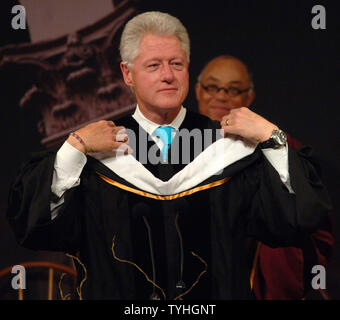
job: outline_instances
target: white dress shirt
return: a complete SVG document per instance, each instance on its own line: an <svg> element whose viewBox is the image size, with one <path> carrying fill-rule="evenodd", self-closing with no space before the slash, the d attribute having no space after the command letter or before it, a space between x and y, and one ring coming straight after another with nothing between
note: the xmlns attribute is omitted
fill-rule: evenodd
<svg viewBox="0 0 340 320"><path fill-rule="evenodd" d="M154 134L155 131L160 125L155 123L147 119L140 110L138 106L137 104L136 110L132 116L137 122L152 138L155 142L159 149L162 150L164 143L156 134ZM186 113L186 109L182 106L179 112L175 118L171 123L165 125L161 125L162 126L170 126L176 129L172 131L172 142L179 129L185 117Z"/></svg>
<svg viewBox="0 0 340 320"><path fill-rule="evenodd" d="M58 215L58 208L64 201L63 195L67 190L80 184L80 175L84 166L85 166L87 159L84 154L65 141L65 142L58 151L56 156L51 190L59 198L59 202L51 202L51 215L53 220ZM290 193L293 193L290 182L288 163L288 146L278 149L262 149L262 152L278 173L282 182L286 186ZM137 105L135 112L132 116L138 123L152 138L160 149L163 147L163 141L153 134L155 130L159 125L147 119L142 113ZM172 134L175 135L178 131L186 115L186 109L182 106L179 113L171 123L165 126L171 126L175 129ZM105 162L106 166L108 161L106 158Z"/></svg>

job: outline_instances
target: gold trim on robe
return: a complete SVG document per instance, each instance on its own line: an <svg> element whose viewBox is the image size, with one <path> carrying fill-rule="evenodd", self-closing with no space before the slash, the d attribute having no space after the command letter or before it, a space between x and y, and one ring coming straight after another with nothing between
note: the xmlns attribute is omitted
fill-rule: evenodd
<svg viewBox="0 0 340 320"><path fill-rule="evenodd" d="M126 191L130 192L146 197L158 200L172 200L193 194L194 193L212 188L223 184L227 182L230 178L231 177L227 177L223 179L215 181L211 183L190 189L186 191L171 195L156 195L127 186L109 178L102 174L98 172L96 172L100 177L102 179L106 182L110 184Z"/></svg>

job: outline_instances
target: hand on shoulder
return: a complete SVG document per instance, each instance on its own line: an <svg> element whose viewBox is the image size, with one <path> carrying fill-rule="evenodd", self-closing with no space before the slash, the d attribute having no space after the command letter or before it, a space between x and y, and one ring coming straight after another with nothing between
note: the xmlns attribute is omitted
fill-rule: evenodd
<svg viewBox="0 0 340 320"><path fill-rule="evenodd" d="M89 153L102 152L110 151L120 149L124 149L124 152L131 152L131 148L127 144L128 140L128 136L125 132L125 127L121 126L116 126L113 121L99 120L101 121L94 122L76 131L77 136L82 139L83 143L78 139L74 136L70 135L66 141L85 154Z"/></svg>
<svg viewBox="0 0 340 320"><path fill-rule="evenodd" d="M258 114L245 107L230 109L230 113L224 116L221 121L221 128L225 137L229 134L232 134L240 136L254 143L259 143L265 141L269 139L274 129L279 129L276 125L270 122Z"/></svg>

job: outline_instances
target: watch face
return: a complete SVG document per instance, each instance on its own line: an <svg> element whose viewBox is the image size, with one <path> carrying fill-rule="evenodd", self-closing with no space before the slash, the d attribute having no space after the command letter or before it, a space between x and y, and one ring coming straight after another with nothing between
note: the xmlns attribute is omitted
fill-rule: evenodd
<svg viewBox="0 0 340 320"><path fill-rule="evenodd" d="M285 145L287 140L286 137L285 133L281 130L276 130L274 131L272 136L274 140L277 144L281 146Z"/></svg>

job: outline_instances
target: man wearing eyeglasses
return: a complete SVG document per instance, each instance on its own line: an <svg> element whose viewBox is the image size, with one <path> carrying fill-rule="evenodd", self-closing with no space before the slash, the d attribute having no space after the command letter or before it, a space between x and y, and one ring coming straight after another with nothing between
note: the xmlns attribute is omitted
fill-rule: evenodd
<svg viewBox="0 0 340 320"><path fill-rule="evenodd" d="M215 58L208 63L202 71L195 86L196 96L200 113L207 116L213 120L221 121L224 116L230 113L231 110L242 107L249 107L255 98L255 94L252 81L246 66L239 60L230 56L221 56Z"/></svg>
<svg viewBox="0 0 340 320"><path fill-rule="evenodd" d="M311 288L310 284L311 270L314 265L328 265L334 241L331 231L331 222L329 218L305 242L301 249L293 247L273 248L249 238L246 244L249 253L250 281L253 291L257 299L301 299ZM226 116L230 119L231 110L236 110L241 107L250 108L255 98L254 84L247 66L240 60L232 56L226 55L216 57L208 62L199 75L195 88L199 111L213 120L221 121ZM297 149L301 147L301 143L287 135L287 142L289 147Z"/></svg>
<svg viewBox="0 0 340 320"><path fill-rule="evenodd" d="M251 235L274 245L300 242L301 237L314 229L314 225L327 213L330 206L327 193L321 182L309 181L309 171L305 172L304 167L314 167L306 158L287 150L285 142L270 137L279 127L245 108L229 114L220 125L203 116L185 109L182 104L187 95L189 83L190 42L185 26L176 18L163 12L145 12L134 17L125 25L120 42L122 76L126 84L133 89L137 102L135 113L114 122L103 120L92 123L72 133L57 152L35 154L21 169L10 192L7 216L20 244L32 249L64 251L73 255L78 270L77 289L80 299L166 300L243 299L252 298L247 275L244 241L246 236ZM128 142L133 150L127 154L119 152L123 142ZM263 151L258 144L274 143L269 152ZM187 163L173 160L173 155L188 159ZM110 152L108 157L96 157L100 152ZM196 145L205 148L194 154ZM189 132L196 132L195 139L190 139ZM226 136L215 137L222 131ZM288 161L296 166L288 168ZM301 208L309 208L307 215ZM273 161L272 154L279 156ZM242 125L236 125L242 119Z"/></svg>

